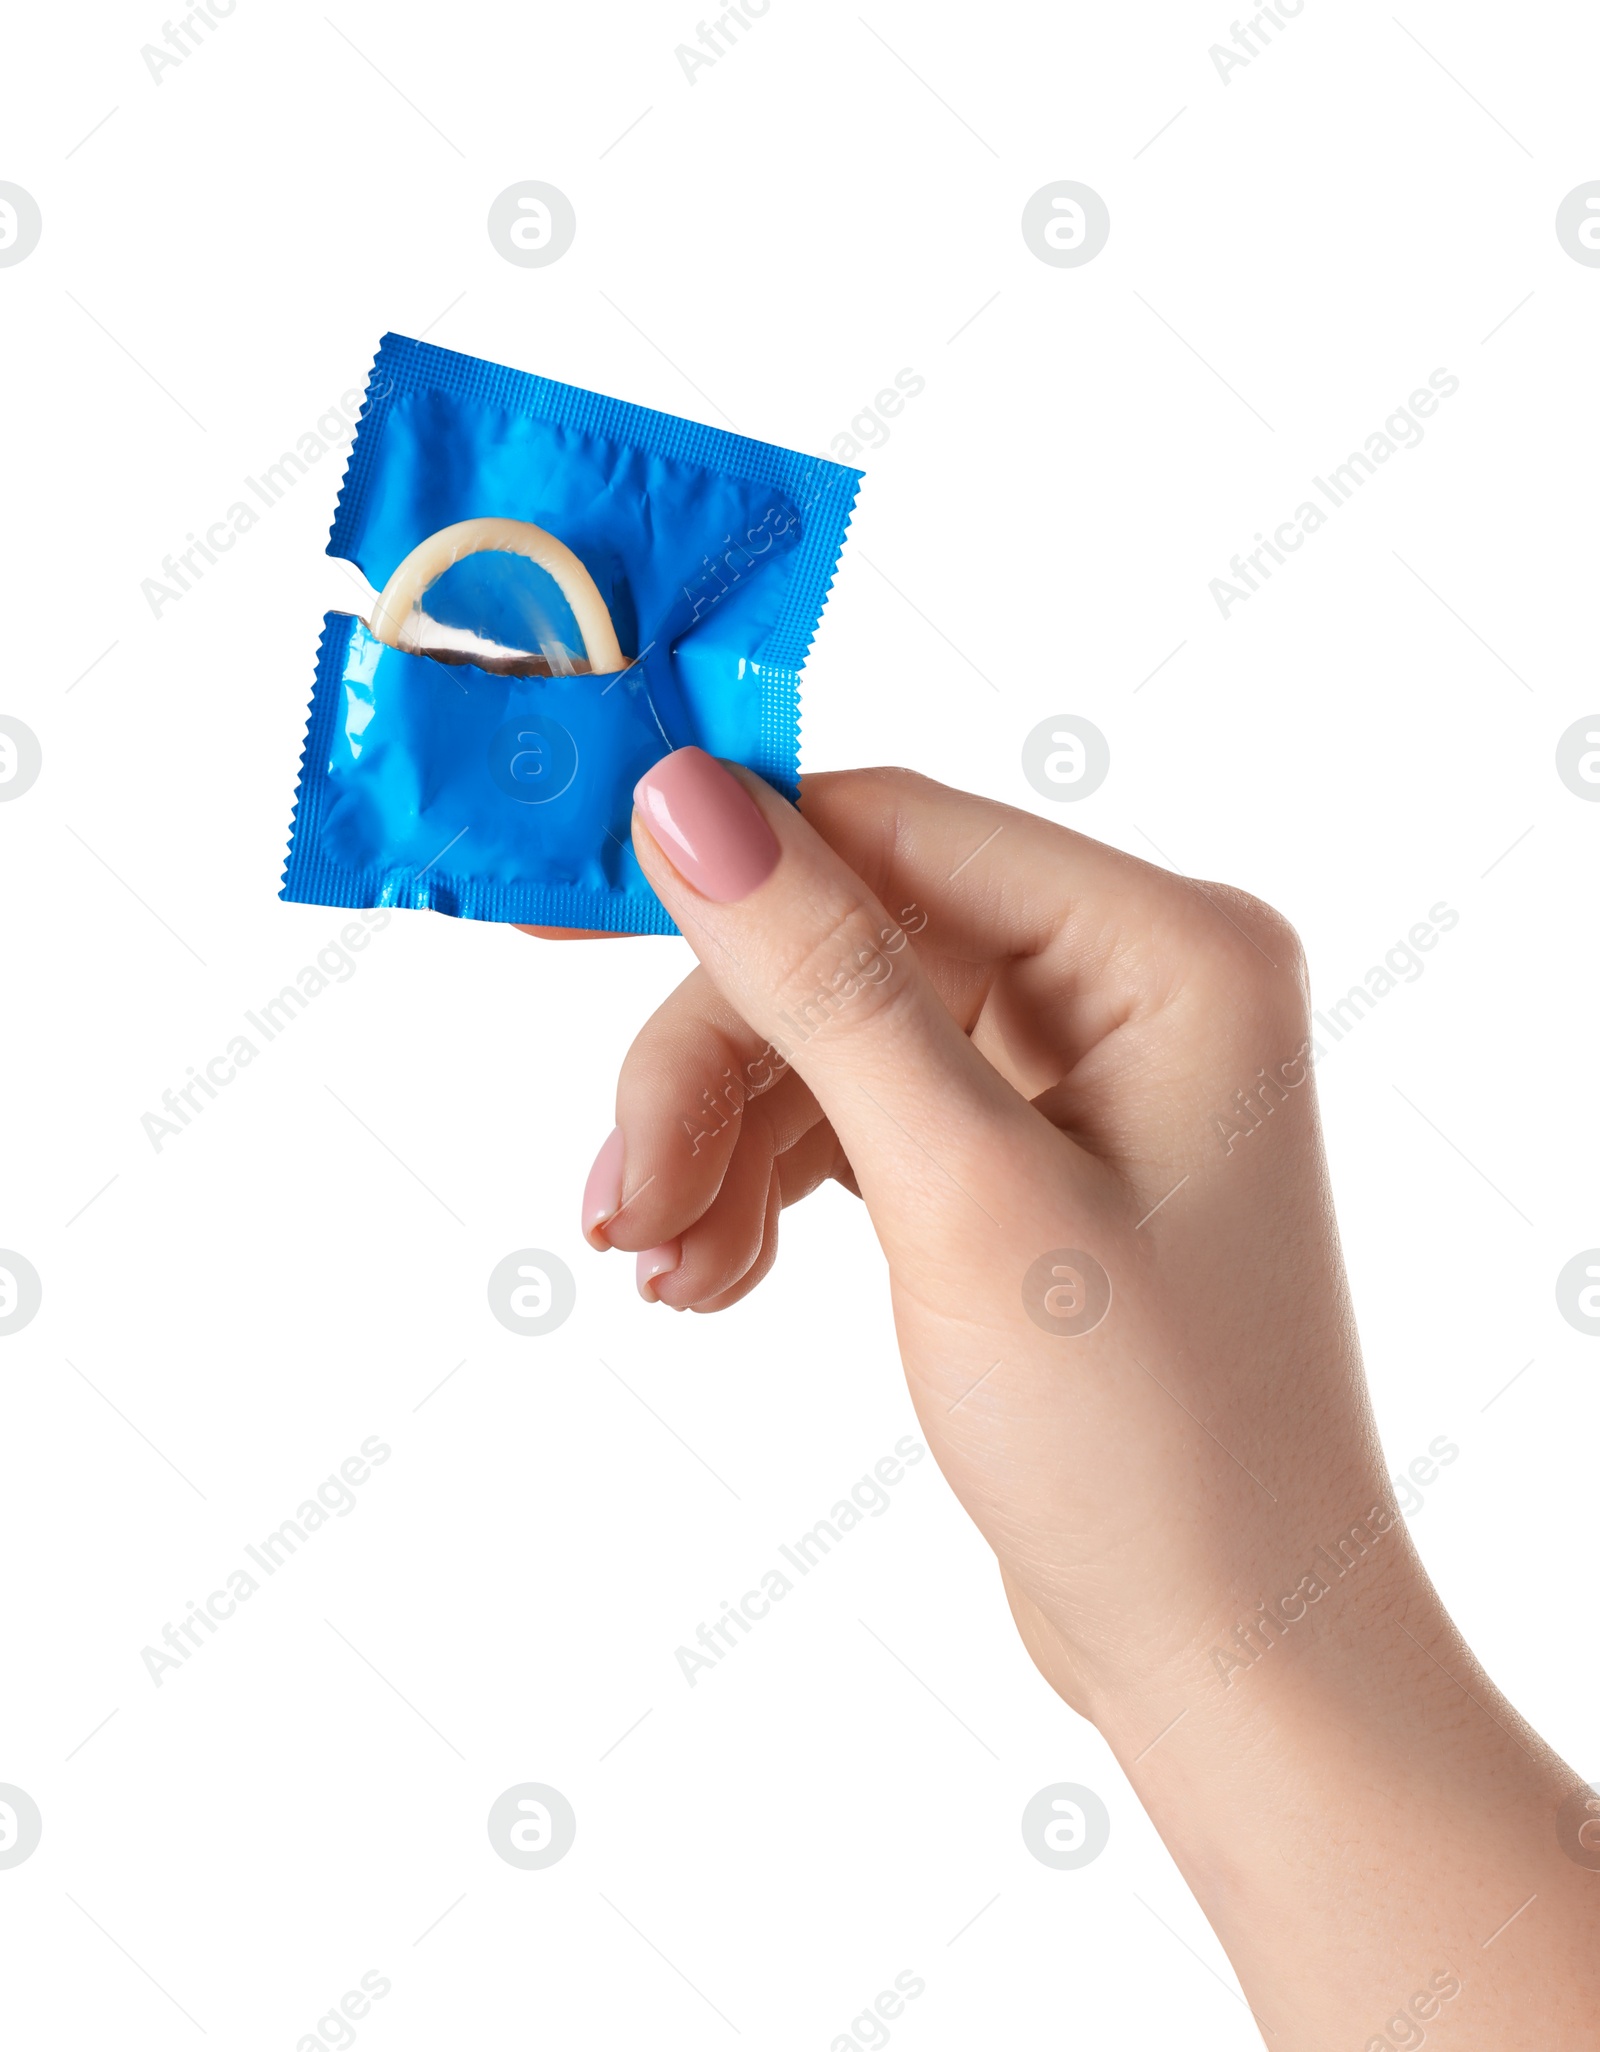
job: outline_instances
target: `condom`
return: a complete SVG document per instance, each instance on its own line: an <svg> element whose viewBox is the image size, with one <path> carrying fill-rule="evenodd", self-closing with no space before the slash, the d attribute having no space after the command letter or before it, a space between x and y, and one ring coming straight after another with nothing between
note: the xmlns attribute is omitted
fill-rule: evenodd
<svg viewBox="0 0 1600 2052"><path fill-rule="evenodd" d="M633 784L662 756L689 743L752 770L797 798L800 674L836 569L862 473L851 468L395 335L384 336L375 359L327 549L362 572L376 595L365 613L324 616L281 898L336 907L428 909L463 918L618 932L676 931L641 872L630 841Z"/></svg>

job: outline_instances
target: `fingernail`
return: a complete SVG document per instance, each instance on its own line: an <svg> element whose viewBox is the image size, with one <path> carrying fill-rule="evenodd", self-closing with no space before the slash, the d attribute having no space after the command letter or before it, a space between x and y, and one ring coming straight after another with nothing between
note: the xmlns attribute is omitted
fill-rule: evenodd
<svg viewBox="0 0 1600 2052"><path fill-rule="evenodd" d="M610 1244L601 1230L621 1208L624 1164L624 1136L620 1128L615 1128L602 1146L588 1175L582 1199L582 1224L584 1235L591 1245L602 1252L608 1250Z"/></svg>
<svg viewBox="0 0 1600 2052"><path fill-rule="evenodd" d="M638 1253L636 1265L636 1283L640 1295L647 1302L659 1301L654 1285L659 1278L677 1269L681 1261L681 1241L674 1239L655 1248Z"/></svg>
<svg viewBox="0 0 1600 2052"><path fill-rule="evenodd" d="M681 876L706 897L718 903L734 903L746 897L771 873L779 857L778 842L748 793L715 759L696 747L686 747L660 760L636 785L633 798L648 828Z"/></svg>

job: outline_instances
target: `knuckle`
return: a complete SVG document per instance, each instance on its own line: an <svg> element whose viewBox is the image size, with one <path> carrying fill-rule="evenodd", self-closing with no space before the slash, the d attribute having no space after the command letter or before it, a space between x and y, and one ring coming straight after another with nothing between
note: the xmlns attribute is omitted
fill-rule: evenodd
<svg viewBox="0 0 1600 2052"><path fill-rule="evenodd" d="M859 834L863 820L878 821L891 848L903 808L924 806L931 800L948 794L945 788L920 772L897 766L876 766L842 771L811 773L802 780L801 811L811 814L826 838L825 820L848 820Z"/></svg>
<svg viewBox="0 0 1600 2052"><path fill-rule="evenodd" d="M875 765L808 775L804 780L805 787L823 790L844 789L859 792L878 786L895 789L930 789L939 788L924 774L903 766L893 765Z"/></svg>
<svg viewBox="0 0 1600 2052"><path fill-rule="evenodd" d="M1209 940L1232 981L1240 980L1258 1007L1296 1017L1309 1012L1309 982L1305 947L1293 923L1276 907L1235 886L1207 882L1197 886L1222 916Z"/></svg>
<svg viewBox="0 0 1600 2052"><path fill-rule="evenodd" d="M826 1028L831 1038L880 1030L886 1018L899 1010L913 992L907 937L871 898L859 896L833 902L824 914L824 932L810 939L775 979L775 1002L786 1030L804 1043Z"/></svg>

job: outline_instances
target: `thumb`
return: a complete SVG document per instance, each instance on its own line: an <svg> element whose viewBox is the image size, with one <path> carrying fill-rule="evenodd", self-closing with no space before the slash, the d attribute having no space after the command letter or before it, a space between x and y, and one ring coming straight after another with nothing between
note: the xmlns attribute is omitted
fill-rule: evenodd
<svg viewBox="0 0 1600 2052"><path fill-rule="evenodd" d="M925 917L915 906L887 908L788 802L754 775L689 746L659 761L635 786L634 845L648 880L727 1001L807 1083L839 1137L885 1244L912 1232L925 1249L934 1218L952 1216L960 1229L1005 1224L1018 1184L1019 1150L1035 1154L1072 1148L975 1049L923 970L908 938Z"/></svg>

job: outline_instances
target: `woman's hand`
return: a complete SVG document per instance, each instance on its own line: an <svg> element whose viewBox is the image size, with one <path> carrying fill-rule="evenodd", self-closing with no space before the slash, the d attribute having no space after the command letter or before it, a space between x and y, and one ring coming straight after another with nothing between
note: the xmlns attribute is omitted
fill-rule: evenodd
<svg viewBox="0 0 1600 2052"><path fill-rule="evenodd" d="M1554 1813L1579 1784L1493 1691L1441 1610L1394 1506L1369 1408L1317 1128L1306 978L1295 934L1276 912L1235 890L1179 878L1033 817L889 769L808 778L802 816L753 776L686 748L657 765L636 791L635 850L701 963L634 1042L617 1088L617 1126L591 1172L582 1223L593 1244L635 1251L640 1291L678 1309L720 1310L755 1286L776 1258L779 1212L833 1177L861 1195L886 1257L911 1401L943 1472L996 1555L1021 1636L1047 1680L1113 1744L1219 1932L1274 2047L1389 2044L1384 2022L1436 1973L1462 1982L1447 2011L1455 2046L1508 2046L1537 2013L1545 2046L1594 2045L1600 1880L1561 1853Z"/></svg>

